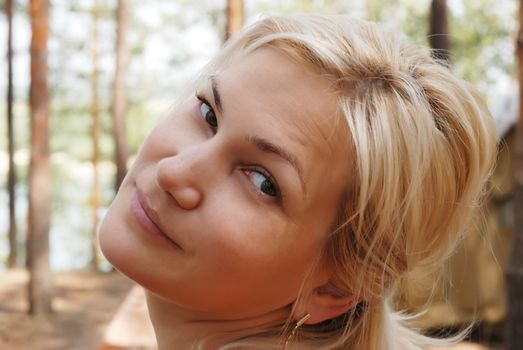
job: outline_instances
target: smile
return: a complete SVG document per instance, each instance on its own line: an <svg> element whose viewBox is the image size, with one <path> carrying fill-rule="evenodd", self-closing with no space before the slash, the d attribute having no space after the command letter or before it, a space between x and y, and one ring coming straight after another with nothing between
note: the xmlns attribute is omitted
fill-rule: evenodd
<svg viewBox="0 0 523 350"><path fill-rule="evenodd" d="M148 232L152 234L160 237L174 245L179 249L182 248L166 234L160 227L154 219L157 215L152 209L148 207L144 200L143 201L138 192L135 193L131 202L131 208L132 212L140 225Z"/></svg>

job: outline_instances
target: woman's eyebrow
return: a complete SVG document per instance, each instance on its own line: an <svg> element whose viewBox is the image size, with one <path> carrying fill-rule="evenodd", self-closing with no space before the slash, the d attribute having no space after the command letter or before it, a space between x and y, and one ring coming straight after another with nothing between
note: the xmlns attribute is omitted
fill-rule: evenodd
<svg viewBox="0 0 523 350"><path fill-rule="evenodd" d="M263 152L267 153L274 154L288 162L294 168L298 175L303 193L306 194L306 188L305 183L303 179L303 169L300 164L297 158L292 154L282 148L267 140L257 136L248 136L247 138L248 142L252 144L256 147Z"/></svg>
<svg viewBox="0 0 523 350"><path fill-rule="evenodd" d="M222 107L220 95L218 89L218 82L216 78L216 76L212 75L210 78L213 95L216 107L220 113L223 113L223 109Z"/></svg>

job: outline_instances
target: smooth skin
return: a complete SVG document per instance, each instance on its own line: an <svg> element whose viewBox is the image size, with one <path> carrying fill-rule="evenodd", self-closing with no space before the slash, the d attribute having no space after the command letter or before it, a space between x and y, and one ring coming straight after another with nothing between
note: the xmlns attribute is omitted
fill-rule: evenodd
<svg viewBox="0 0 523 350"><path fill-rule="evenodd" d="M171 115L154 128L147 138L100 228L100 241L104 254L114 266L146 289L150 312L160 349L189 348L195 339L228 331L247 330L252 327L281 324L289 315L305 278L309 276L305 301L295 307L293 318L298 319L306 313L313 315L307 323L317 323L345 312L353 302L353 298L330 295L326 290L331 277L329 267L321 263L321 251L333 224L351 174L350 160L346 126L337 119L336 98L327 81L301 66L276 48L260 48L207 81ZM225 335L214 341L209 350L231 340ZM308 276L314 261L320 261L320 267Z"/></svg>

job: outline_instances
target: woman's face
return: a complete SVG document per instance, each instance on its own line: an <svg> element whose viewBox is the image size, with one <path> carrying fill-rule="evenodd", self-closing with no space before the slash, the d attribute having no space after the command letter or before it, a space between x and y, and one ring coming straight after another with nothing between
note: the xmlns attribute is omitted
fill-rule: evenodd
<svg viewBox="0 0 523 350"><path fill-rule="evenodd" d="M297 64L280 51L272 48L261 48L210 79L190 98L150 133L101 226L100 239L104 254L119 270L149 290L188 310L204 313L209 317L228 319L253 316L283 307L293 302L312 262L319 255L335 218L349 173L345 126L336 122L336 99L325 80ZM329 277L326 268L312 275L313 284L324 284Z"/></svg>

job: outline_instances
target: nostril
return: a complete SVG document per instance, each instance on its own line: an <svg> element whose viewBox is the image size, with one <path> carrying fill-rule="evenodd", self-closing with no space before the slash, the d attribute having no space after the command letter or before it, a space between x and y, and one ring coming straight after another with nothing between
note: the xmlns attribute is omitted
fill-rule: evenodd
<svg viewBox="0 0 523 350"><path fill-rule="evenodd" d="M198 190L192 187L185 187L170 191L169 193L177 203L180 207L186 210L190 210L196 208L202 200L202 196Z"/></svg>

